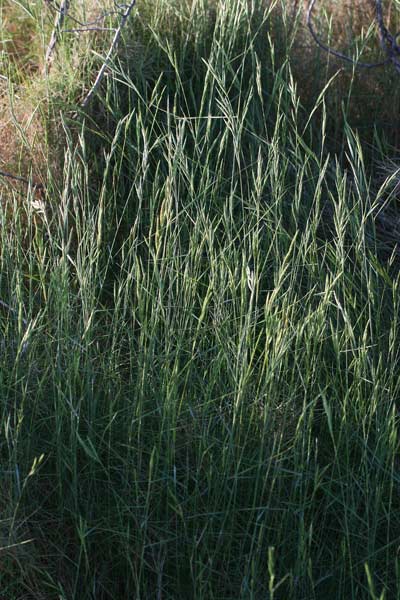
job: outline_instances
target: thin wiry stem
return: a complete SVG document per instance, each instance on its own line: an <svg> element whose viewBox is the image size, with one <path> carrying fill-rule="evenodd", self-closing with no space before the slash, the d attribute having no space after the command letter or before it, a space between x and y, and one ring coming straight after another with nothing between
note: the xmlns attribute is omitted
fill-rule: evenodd
<svg viewBox="0 0 400 600"><path fill-rule="evenodd" d="M0 170L0 176L6 178L21 182L32 187L32 189L40 190L43 189L43 184L37 184L33 182L33 181L21 176L16 175L5 171Z"/></svg>
<svg viewBox="0 0 400 600"><path fill-rule="evenodd" d="M317 34L314 29L312 21L312 12L316 3L316 0L311 0L307 12L307 25L310 32L314 40L317 44L321 48L328 53L354 65L360 67L369 69L383 66L391 61L389 57L384 61L380 62L372 63L359 62L348 56L338 51L337 51L326 45L320 40Z"/></svg>
<svg viewBox="0 0 400 600"><path fill-rule="evenodd" d="M57 14L55 20L54 26L50 40L46 51L45 62L45 71L47 72L50 70L53 57L54 50L56 45L69 9L69 0L62 0L61 6L57 10Z"/></svg>
<svg viewBox="0 0 400 600"><path fill-rule="evenodd" d="M98 17L92 21L84 22L81 21L74 16L68 12L68 19L72 21L78 25L83 28L89 28L103 21L108 17L117 15L123 18L123 13L117 10L113 10L111 11L107 11L103 13ZM51 10L56 11L54 12L60 13L62 9L52 4L50 6Z"/></svg>
<svg viewBox="0 0 400 600"><path fill-rule="evenodd" d="M381 0L376 0L376 18L380 34L381 44L382 48L386 53L388 58L387 60L392 63L396 70L400 73L400 47L397 43L398 33L393 36L388 30L384 24L383 17L383 13L382 4Z"/></svg>
<svg viewBox="0 0 400 600"><path fill-rule="evenodd" d="M115 32L116 30L117 29L113 28L93 27L84 27L80 28L64 29L61 31L64 33L75 33L94 32L111 32L111 31Z"/></svg>
<svg viewBox="0 0 400 600"><path fill-rule="evenodd" d="M78 24L84 26L88 26L93 25L104 20L108 16L112 16L117 14L122 17L125 12L129 6L129 4L119 4L114 0L113 4L115 8L114 10L109 10L102 13L97 17L91 21L82 22L76 17L72 14L68 12L68 19L72 20ZM62 6L52 0L45 0L46 3L51 10L55 12L60 12L62 7Z"/></svg>
<svg viewBox="0 0 400 600"><path fill-rule="evenodd" d="M109 49L102 66L98 73L95 81L93 85L84 99L81 105L84 109L87 106L93 97L101 83L102 80L108 67L112 56L117 46L123 29L136 3L136 0L132 0L130 4L127 7L125 12L122 17L119 25L115 32L112 42Z"/></svg>
<svg viewBox="0 0 400 600"><path fill-rule="evenodd" d="M56 16L55 23L51 38L46 53L45 69L48 72L50 68L53 54L60 33L75 33L113 31L114 35L109 49L103 63L91 88L85 97L81 105L84 108L88 105L99 87L109 65L112 56L117 47L122 31L132 11L136 4L136 0L133 0L129 3L125 4L114 1L115 10L109 11L104 13L92 21L84 22L81 21L69 13L70 4L69 0L63 0L60 5L46 0L47 3L51 9L56 12ZM116 15L120 16L120 21L117 28L106 28L96 25L108 17ZM63 25L66 18L70 19L80 27L63 29Z"/></svg>

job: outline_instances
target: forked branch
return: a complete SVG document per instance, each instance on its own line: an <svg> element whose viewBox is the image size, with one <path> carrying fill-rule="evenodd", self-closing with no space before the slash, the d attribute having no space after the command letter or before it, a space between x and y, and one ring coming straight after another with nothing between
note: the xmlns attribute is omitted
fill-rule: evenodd
<svg viewBox="0 0 400 600"><path fill-rule="evenodd" d="M109 65L112 57L118 45L122 31L127 22L132 11L136 4L136 0L132 0L126 4L120 4L114 0L114 9L103 13L98 17L91 21L83 22L74 16L69 10L71 4L69 0L63 0L59 6L53 0L45 0L48 5L56 14L54 27L46 53L45 68L47 73L50 69L53 55L56 45L61 33L75 33L94 32L113 31L114 35L111 44L101 67L91 88L85 97L81 105L84 109L88 105L98 89ZM118 16L120 20L117 28L108 28L101 26L105 19L111 16ZM72 28L65 28L64 26L67 19L73 22L75 26Z"/></svg>
<svg viewBox="0 0 400 600"><path fill-rule="evenodd" d="M400 74L400 48L397 42L398 34L392 35L385 26L383 16L382 0L375 0L375 19L378 29L382 49L386 55L386 59L380 62L372 63L361 62L350 57L338 51L323 43L320 39L314 28L313 21L313 10L317 0L311 0L307 12L307 26L315 42L326 52L358 67L369 69L383 66L391 63Z"/></svg>
<svg viewBox="0 0 400 600"><path fill-rule="evenodd" d="M66 17L69 9L69 0L62 0L60 7L56 9L56 13L53 31L46 51L45 62L45 71L48 72L51 67L51 62L52 64L54 50L60 35Z"/></svg>
<svg viewBox="0 0 400 600"><path fill-rule="evenodd" d="M81 105L84 109L87 106L96 92L103 78L111 60L113 54L116 49L123 29L136 3L136 0L131 0L130 4L125 5L125 12L122 14L120 24L116 30L111 44L102 66L99 71L94 83L86 96L83 101Z"/></svg>

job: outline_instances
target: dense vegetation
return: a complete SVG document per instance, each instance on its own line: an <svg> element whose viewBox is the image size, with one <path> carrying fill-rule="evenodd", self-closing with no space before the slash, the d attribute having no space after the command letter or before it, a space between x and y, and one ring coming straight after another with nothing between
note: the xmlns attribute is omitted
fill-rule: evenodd
<svg viewBox="0 0 400 600"><path fill-rule="evenodd" d="M65 36L50 76L42 76L40 62L50 30L41 4L2 2L2 50L8 78L3 91L3 132L14 128L15 144L1 137L0 165L45 181L45 192L3 178L1 183L0 284L0 476L0 598L212 600L400 599L399 392L400 317L396 147L398 119L398 76L388 70L365 75L330 60L311 44L289 2L142 0L132 18L100 93L86 112L79 109L79 99L92 75L104 42L100 36ZM355 23L350 40L377 53L373 29L357 38ZM320 13L318 24L329 35ZM338 43L349 44L337 30Z"/></svg>

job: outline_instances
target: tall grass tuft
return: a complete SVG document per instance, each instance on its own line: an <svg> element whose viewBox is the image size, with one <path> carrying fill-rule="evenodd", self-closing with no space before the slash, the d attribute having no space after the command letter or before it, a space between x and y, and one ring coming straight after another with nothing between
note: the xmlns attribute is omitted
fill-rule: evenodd
<svg viewBox="0 0 400 600"><path fill-rule="evenodd" d="M389 176L379 187L371 174L371 156L344 112L344 131L332 142L328 96L334 81L328 81L311 109L301 102L290 59L275 42L277 3L195 1L187 3L166 1L141 4L94 107L77 122L61 116L65 146L64 163L39 202L32 189L0 209L0 345L1 476L0 499L0 594L3 598L118 599L359 599L400 598L398 547L400 534L398 409L399 383L399 271L396 241L386 239L377 226L378 215L393 198L393 181Z"/></svg>

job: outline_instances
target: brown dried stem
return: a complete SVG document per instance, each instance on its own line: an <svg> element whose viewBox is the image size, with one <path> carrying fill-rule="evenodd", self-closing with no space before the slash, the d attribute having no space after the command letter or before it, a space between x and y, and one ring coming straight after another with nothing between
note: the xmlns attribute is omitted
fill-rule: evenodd
<svg viewBox="0 0 400 600"><path fill-rule="evenodd" d="M58 40L66 17L69 9L69 0L62 0L60 7L57 11L55 19L54 26L50 40L46 51L45 62L45 72L49 72L53 60L53 56L54 50Z"/></svg>
<svg viewBox="0 0 400 600"><path fill-rule="evenodd" d="M102 66L98 73L94 83L84 99L81 105L84 109L87 106L95 94L97 90L100 85L103 78L111 60L111 58L117 46L123 29L136 3L136 0L132 0L128 5L124 6L125 11L122 15L120 23L116 30L111 44Z"/></svg>
<svg viewBox="0 0 400 600"><path fill-rule="evenodd" d="M368 69L380 67L392 61L389 55L386 60L381 62L371 63L360 62L340 52L333 49L322 42L315 31L312 20L312 12L316 4L316 0L311 0L307 12L307 25L312 36L317 45L323 49L326 52L345 61L355 65L356 67L360 67ZM377 21L379 27L383 26L382 12L382 8L380 0L376 0L377 14ZM386 27L385 29L387 33Z"/></svg>

